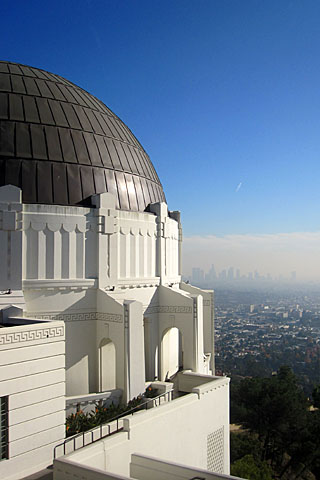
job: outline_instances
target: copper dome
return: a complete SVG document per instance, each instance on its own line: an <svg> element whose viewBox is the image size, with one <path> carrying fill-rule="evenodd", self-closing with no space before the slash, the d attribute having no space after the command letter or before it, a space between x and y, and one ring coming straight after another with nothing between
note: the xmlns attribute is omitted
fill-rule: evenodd
<svg viewBox="0 0 320 480"><path fill-rule="evenodd" d="M8 62L0 62L0 186L11 184L21 187L24 203L56 204L61 205L90 205L90 195L109 192L115 195L118 208L125 210L142 211L151 203L165 201L164 193L158 176L146 152L127 126L105 105L95 97L62 77L36 68Z"/></svg>

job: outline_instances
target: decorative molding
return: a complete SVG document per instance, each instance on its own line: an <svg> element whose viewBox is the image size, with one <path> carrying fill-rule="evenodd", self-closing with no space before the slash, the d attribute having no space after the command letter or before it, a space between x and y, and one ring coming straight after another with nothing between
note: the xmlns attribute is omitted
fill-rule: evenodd
<svg viewBox="0 0 320 480"><path fill-rule="evenodd" d="M122 323L123 321L123 315L119 314L101 313L97 312L96 315L96 320L105 321L109 322Z"/></svg>
<svg viewBox="0 0 320 480"><path fill-rule="evenodd" d="M177 314L182 313L180 314L192 313L192 307L190 306L151 306L147 308L146 312L147 314L158 313L166 313L170 314L175 313Z"/></svg>
<svg viewBox="0 0 320 480"><path fill-rule="evenodd" d="M124 325L127 330L129 327L129 308L128 304L125 303L124 306Z"/></svg>
<svg viewBox="0 0 320 480"><path fill-rule="evenodd" d="M193 313L194 323L195 327L197 325L198 317L198 302L197 304L198 297L193 297ZM198 327L197 328L198 330Z"/></svg>
<svg viewBox="0 0 320 480"><path fill-rule="evenodd" d="M48 288L53 289L51 288L64 289L80 289L97 288L97 279L24 279L23 282L23 289L27 288L35 290L40 290L44 288Z"/></svg>
<svg viewBox="0 0 320 480"><path fill-rule="evenodd" d="M125 235L131 234L131 235L135 236L139 235L143 236L147 236L151 237L156 236L157 232L156 227L155 225L152 225L152 227L133 225L126 225L120 224L119 229L120 234Z"/></svg>
<svg viewBox="0 0 320 480"><path fill-rule="evenodd" d="M30 313L26 313L26 317L31 317L36 319L51 320L60 320L65 322L80 321L90 321L94 320L112 322L119 323L123 323L123 315L119 314L115 314L100 312L90 312L68 313L62 313L44 314Z"/></svg>
<svg viewBox="0 0 320 480"><path fill-rule="evenodd" d="M26 342L30 341L48 339L59 337L64 337L64 326L58 326L56 327L46 327L42 329L30 330L26 330L18 332L11 332L4 334L0 334L0 345L5 345L9 344Z"/></svg>
<svg viewBox="0 0 320 480"><path fill-rule="evenodd" d="M209 300L203 300L203 306L211 306L211 301Z"/></svg>
<svg viewBox="0 0 320 480"><path fill-rule="evenodd" d="M222 474L224 471L224 426L221 427L207 436L207 470L213 472Z"/></svg>
<svg viewBox="0 0 320 480"><path fill-rule="evenodd" d="M88 230L86 223L86 218L79 218L76 220L70 220L66 222L65 220L60 218L57 216L52 219L48 220L49 214L47 215L40 215L35 218L28 218L28 214L24 216L23 227L24 230L28 230L30 228L36 231L43 231L47 228L51 232L61 231L62 229L66 232L70 233L75 231L83 233Z"/></svg>
<svg viewBox="0 0 320 480"><path fill-rule="evenodd" d="M10 202L0 202L0 225L1 223L0 230L8 231L20 231L22 228L22 213L21 215L22 208L22 204L18 202L14 202L8 201Z"/></svg>
<svg viewBox="0 0 320 480"><path fill-rule="evenodd" d="M123 289L142 288L155 287L160 285L160 277L155 277L147 278L141 277L137 279L119 279L118 282L118 288Z"/></svg>

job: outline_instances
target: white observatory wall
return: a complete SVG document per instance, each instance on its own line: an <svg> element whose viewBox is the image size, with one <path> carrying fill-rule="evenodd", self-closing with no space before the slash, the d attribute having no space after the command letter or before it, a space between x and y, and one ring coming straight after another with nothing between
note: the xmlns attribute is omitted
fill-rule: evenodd
<svg viewBox="0 0 320 480"><path fill-rule="evenodd" d="M191 388L192 393L148 410L126 417L124 424L124 431L70 454L66 457L72 461L87 467L98 468L114 474L130 476L129 470L131 454L137 454L153 456L165 461L178 463L188 466L198 467L223 474L229 474L229 379L225 378L203 377L194 374L190 382L196 385L199 381L207 382L195 388Z"/></svg>
<svg viewBox="0 0 320 480"><path fill-rule="evenodd" d="M167 219L165 233L166 238L165 249L165 258L166 272L166 276L170 278L176 278L179 274L179 227L178 223L174 220L168 217Z"/></svg>
<svg viewBox="0 0 320 480"><path fill-rule="evenodd" d="M52 205L23 205L22 223L23 227L23 245L22 276L24 288L52 288L56 286L83 287L105 287L142 285L145 283L155 285L160 283L159 277L162 277L162 283L179 282L179 249L180 245L179 234L180 224L166 214L158 215L151 213L131 212L102 208L65 207ZM166 207L161 210L168 211L165 204L158 204Z"/></svg>
<svg viewBox="0 0 320 480"><path fill-rule="evenodd" d="M149 280L153 280L161 275L161 270L166 281L170 282L170 280L177 282L179 274L179 225L177 221L167 216L164 221L156 215L141 213L118 211L118 267L119 281L121 284L134 285ZM159 238L163 238L164 243L159 242ZM163 263L163 268L158 264Z"/></svg>
<svg viewBox="0 0 320 480"><path fill-rule="evenodd" d="M179 266L179 253L181 238L179 221L169 216L166 204L153 204L154 212L131 212L115 210L114 199L111 194L102 194L93 199L97 208L67 207L52 205L23 205L21 217L22 253L22 288L26 306L23 313L30 318L64 321L66 326L66 350L67 396L80 395L99 391L99 357L98 353L102 324L104 329L103 338L108 339L112 332L111 340L116 347L118 373L124 360L120 358L123 340L123 324L114 321L113 307L106 297L102 302L97 292L106 292L118 299L122 305L125 300L137 300L141 302L144 310L148 307L154 295L154 289L161 285L178 285L180 281ZM117 387L130 390L119 372L117 376ZM138 296L132 298L133 293ZM117 311L117 315L124 314Z"/></svg>
<svg viewBox="0 0 320 480"><path fill-rule="evenodd" d="M23 279L32 286L32 280L46 280L61 281L69 279L78 280L95 278L97 274L96 245L96 232L93 231L97 223L90 209L74 207L66 207L43 205L24 205L23 214L24 246Z"/></svg>
<svg viewBox="0 0 320 480"><path fill-rule="evenodd" d="M150 279L156 277L156 219L155 215L132 212L118 211L118 230L117 234L118 242L118 270L119 280L124 282L127 280L135 282L140 279Z"/></svg>
<svg viewBox="0 0 320 480"><path fill-rule="evenodd" d="M8 403L8 435L9 439L8 452L9 458L0 462L0 477L13 480L22 478L27 475L46 467L52 463L54 446L64 440L65 430L65 334L63 322L45 322L38 324L5 327L0 329L0 397L7 397Z"/></svg>
<svg viewBox="0 0 320 480"><path fill-rule="evenodd" d="M123 283L126 279L132 282L143 281L159 277L161 273L161 269L159 265L159 254L161 254L161 263L163 263L163 269L165 278L169 281L172 279L176 281L179 274L178 267L178 222L166 216L165 225L161 225L161 219L154 215L120 211L118 220L119 224L119 236L120 248L118 254L118 258L120 263L119 274L119 280ZM165 244L164 248L160 245L159 238L164 237ZM163 252L158 251L163 248Z"/></svg>

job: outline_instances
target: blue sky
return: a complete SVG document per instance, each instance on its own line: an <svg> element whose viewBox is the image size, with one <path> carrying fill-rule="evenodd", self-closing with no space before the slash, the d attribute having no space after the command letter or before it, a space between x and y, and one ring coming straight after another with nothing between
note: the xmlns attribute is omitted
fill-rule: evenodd
<svg viewBox="0 0 320 480"><path fill-rule="evenodd" d="M158 172L166 193L169 208L182 210L185 236L266 234L319 231L320 219L320 134L320 2L307 0L241 0L115 0L15 1L1 0L0 58L43 68L66 77L100 98L128 124L149 154Z"/></svg>

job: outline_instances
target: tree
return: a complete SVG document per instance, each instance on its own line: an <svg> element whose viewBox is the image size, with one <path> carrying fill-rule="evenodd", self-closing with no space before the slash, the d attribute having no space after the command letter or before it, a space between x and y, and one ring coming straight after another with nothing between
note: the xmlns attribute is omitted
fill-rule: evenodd
<svg viewBox="0 0 320 480"><path fill-rule="evenodd" d="M260 460L262 453L262 449L261 444L258 439L254 435L246 433L242 433L238 432L236 433L230 432L230 446L231 456L230 460L232 464L233 463L245 456L249 454L253 455L253 456L256 461Z"/></svg>
<svg viewBox="0 0 320 480"><path fill-rule="evenodd" d="M237 421L251 432L256 433L262 446L262 460L269 460L274 467L279 468L283 466L285 454L290 454L290 468L296 459L300 458L303 448L302 444L308 436L307 418L308 408L307 400L298 384L295 376L289 367L284 366L279 369L278 374L269 378L254 378L242 380L235 390L232 402L238 406L238 417ZM285 473L286 467L283 467L281 472Z"/></svg>
<svg viewBox="0 0 320 480"><path fill-rule="evenodd" d="M231 475L240 477L245 478L249 480L272 480L272 471L266 462L256 461L253 456L249 454L238 460L231 466Z"/></svg>
<svg viewBox="0 0 320 480"><path fill-rule="evenodd" d="M318 386L314 387L312 394L313 402L313 406L317 408L320 408L320 385L316 385Z"/></svg>

